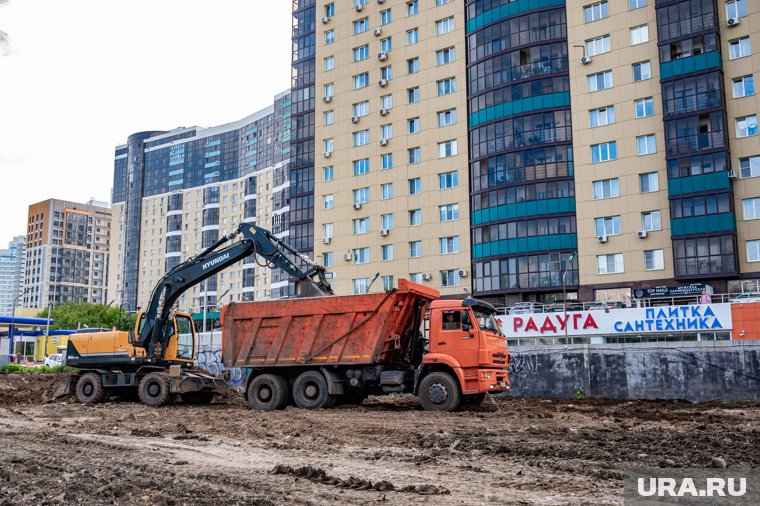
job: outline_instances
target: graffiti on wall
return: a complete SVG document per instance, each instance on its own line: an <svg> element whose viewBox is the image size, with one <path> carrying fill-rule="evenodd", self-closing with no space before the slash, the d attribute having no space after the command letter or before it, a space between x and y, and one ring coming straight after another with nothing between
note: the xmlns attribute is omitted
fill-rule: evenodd
<svg viewBox="0 0 760 506"><path fill-rule="evenodd" d="M533 353L522 353L520 354L510 354L510 365L508 371L509 375L537 375L539 367L537 354Z"/></svg>
<svg viewBox="0 0 760 506"><path fill-rule="evenodd" d="M227 368L223 363L221 349L215 348L203 348L198 351L196 358L196 365L200 367L217 377L224 378L227 384L235 388L245 388L246 373L245 369L239 368Z"/></svg>

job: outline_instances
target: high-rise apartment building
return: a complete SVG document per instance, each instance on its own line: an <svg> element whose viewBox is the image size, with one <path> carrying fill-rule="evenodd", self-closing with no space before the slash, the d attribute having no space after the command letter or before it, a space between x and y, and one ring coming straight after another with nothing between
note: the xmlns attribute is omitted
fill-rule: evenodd
<svg viewBox="0 0 760 506"><path fill-rule="evenodd" d="M209 128L194 127L178 128L168 132L144 132L133 134L125 145L116 146L114 164L112 260L109 276L110 290L117 302L131 310L146 306L154 286L167 270L201 251L235 229L242 222L254 222L287 240L289 235L288 162L290 155L291 100L289 91L276 96L273 105L235 122ZM290 294L288 278L282 271L258 266L251 257L205 281L183 295L178 304L186 310L213 312L217 303L280 297Z"/></svg>
<svg viewBox="0 0 760 506"><path fill-rule="evenodd" d="M14 303L18 301L22 291L22 281L24 280L26 236L15 236L6 249L0 250L0 315L12 315Z"/></svg>
<svg viewBox="0 0 760 506"><path fill-rule="evenodd" d="M69 302L83 302L99 304L107 304L107 292L111 227L111 211L107 203L91 200L84 204L55 199L50 199L29 206L26 241L25 265L23 282L24 292L22 299L24 307L46 308L49 303L57 305Z"/></svg>

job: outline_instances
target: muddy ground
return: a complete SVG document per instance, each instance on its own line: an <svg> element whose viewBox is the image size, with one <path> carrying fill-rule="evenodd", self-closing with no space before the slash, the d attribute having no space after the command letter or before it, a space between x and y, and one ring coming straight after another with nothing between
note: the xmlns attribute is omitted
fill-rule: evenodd
<svg viewBox="0 0 760 506"><path fill-rule="evenodd" d="M56 375L0 375L0 505L61 504L179 505L184 504L440 504L622 504L623 470L644 467L709 467L714 456L723 458L729 467L760 467L760 405L756 403L693 403L672 401L623 402L600 399L574 401L543 399L490 399L477 411L440 414L422 411L413 398L370 398L363 406L314 411L291 409L268 413L250 411L240 395L232 394L207 407L176 405L156 409L129 402L112 402L90 407L63 400L48 401Z"/></svg>

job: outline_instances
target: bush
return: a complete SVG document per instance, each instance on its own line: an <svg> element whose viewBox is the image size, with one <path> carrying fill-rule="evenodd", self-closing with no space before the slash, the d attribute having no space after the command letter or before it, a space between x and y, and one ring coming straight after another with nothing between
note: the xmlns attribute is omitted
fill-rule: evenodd
<svg viewBox="0 0 760 506"><path fill-rule="evenodd" d="M63 365L51 367L46 366L32 367L27 367L17 364L9 364L0 368L0 372L15 373L53 373L72 372L77 369L69 367Z"/></svg>

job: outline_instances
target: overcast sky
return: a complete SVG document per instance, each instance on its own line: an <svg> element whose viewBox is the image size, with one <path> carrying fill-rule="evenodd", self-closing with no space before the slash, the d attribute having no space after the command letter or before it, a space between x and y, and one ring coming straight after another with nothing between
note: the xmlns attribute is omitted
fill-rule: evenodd
<svg viewBox="0 0 760 506"><path fill-rule="evenodd" d="M13 235L24 234L28 205L51 197L84 202L90 198L110 202L115 145L124 143L131 133L146 130L167 130L180 126L212 126L238 120L271 104L274 95L289 88L290 68L291 1L239 0L0 0L0 192L0 248L5 248Z"/></svg>

